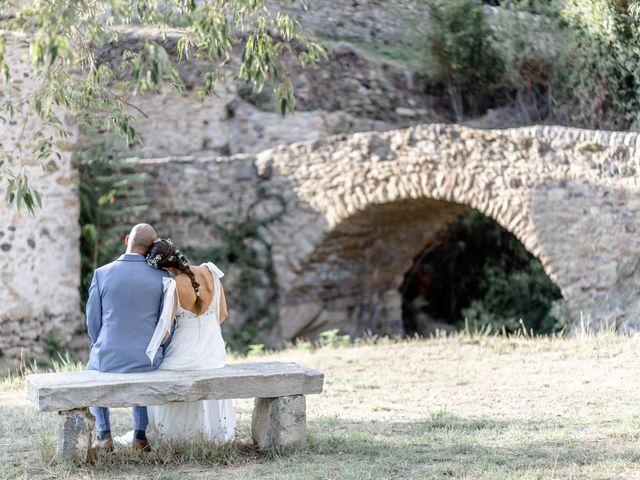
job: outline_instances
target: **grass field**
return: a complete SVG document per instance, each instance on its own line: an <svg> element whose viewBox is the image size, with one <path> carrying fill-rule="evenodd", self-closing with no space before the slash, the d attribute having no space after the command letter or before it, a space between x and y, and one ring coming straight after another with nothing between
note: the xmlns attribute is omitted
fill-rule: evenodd
<svg viewBox="0 0 640 480"><path fill-rule="evenodd" d="M101 457L95 466L83 467L58 464L53 459L56 414L36 414L26 402L20 379L0 382L0 478L139 478L162 479L207 478L256 479L401 479L458 478L463 479L640 478L640 337L623 337L605 333L600 336L582 335L572 339L546 338L503 338L465 335L427 340L387 341L337 348L327 347L312 351L293 349L248 359L297 361L325 372L325 393L308 397L309 443L307 449L256 453L250 445L249 425L252 401L242 400L235 402L240 425L235 445L215 448L201 443L179 446L157 445L152 454L139 458L123 448L111 456ZM130 429L128 410L116 410L114 430L118 434Z"/></svg>

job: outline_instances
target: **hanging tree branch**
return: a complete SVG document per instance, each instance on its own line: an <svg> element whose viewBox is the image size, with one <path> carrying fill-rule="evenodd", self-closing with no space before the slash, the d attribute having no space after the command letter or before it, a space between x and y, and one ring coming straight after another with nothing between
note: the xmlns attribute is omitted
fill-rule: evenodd
<svg viewBox="0 0 640 480"><path fill-rule="evenodd" d="M0 124L10 125L21 117L36 118L42 128L34 128L29 151L20 150L16 158L7 147L0 146L0 181L5 185L5 203L26 207L32 214L42 202L40 195L33 188L25 167L25 156L36 159L44 166L52 157L61 157L59 140L70 135L69 127L61 120L61 112L69 112L78 126L117 131L129 143L139 140L127 107L137 109L118 92L138 93L157 92L167 85L176 90L185 89L176 65L166 49L166 38L177 37L176 47L177 61L201 61L211 66L202 76L197 95L201 98L215 93L216 85L223 79L222 68L229 68L231 55L235 48L241 52L235 78L260 91L269 83L274 89L277 111L284 115L295 108L293 85L282 66L292 59L303 67L326 56L322 46L310 40L299 24L288 16L268 9L263 0L138 0L134 2L121 0L36 0L26 3L20 0L0 0L0 15L4 30L0 31L0 75L2 79L0 111ZM127 31L133 29L140 32L156 31L156 38L144 39L141 49L123 49L110 61L101 60L98 54L101 48L118 44ZM18 69L28 67L33 72L31 78L39 88L31 92L17 75Z"/></svg>

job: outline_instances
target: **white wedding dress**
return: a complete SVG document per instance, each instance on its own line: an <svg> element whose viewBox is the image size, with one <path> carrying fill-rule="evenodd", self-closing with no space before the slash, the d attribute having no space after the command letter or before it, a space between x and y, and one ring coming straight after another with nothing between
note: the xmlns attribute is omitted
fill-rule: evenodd
<svg viewBox="0 0 640 480"><path fill-rule="evenodd" d="M175 320L176 326L173 337L165 350L165 356L158 370L199 370L221 368L226 365L226 352L220 326L220 310L221 284L220 279L224 274L212 262L205 264L211 272L214 284L214 298L205 312L201 315L197 315L181 307L178 300ZM233 441L235 434L235 420L232 400L204 400L193 402L180 402L148 407L149 423L149 430L162 439L170 441L185 441L199 439L221 444ZM175 280L165 278L165 295L161 318L153 338L147 350L148 358L153 359L162 339L168 331L173 310L175 290ZM130 445L133 438L133 431L115 439L119 444Z"/></svg>
<svg viewBox="0 0 640 480"><path fill-rule="evenodd" d="M224 275L212 262L205 264L212 273L214 284L214 298L205 312L199 316L181 307L179 301L176 313L176 327L173 337L165 350L165 355L159 369L164 370L196 370L220 368L226 366L226 353L220 325L220 299L221 285L220 278ZM205 400L193 402L182 402L148 407L149 425L161 438L174 441L200 438L217 443L227 443L233 441L235 433L235 420L232 400Z"/></svg>

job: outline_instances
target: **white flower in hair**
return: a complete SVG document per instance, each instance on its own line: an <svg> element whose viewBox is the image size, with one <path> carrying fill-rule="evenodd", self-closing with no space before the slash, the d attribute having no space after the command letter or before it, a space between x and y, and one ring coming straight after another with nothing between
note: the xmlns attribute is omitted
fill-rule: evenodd
<svg viewBox="0 0 640 480"><path fill-rule="evenodd" d="M161 254L157 254L154 256L147 256L146 260L148 265L154 268L158 268L158 262L163 259Z"/></svg>

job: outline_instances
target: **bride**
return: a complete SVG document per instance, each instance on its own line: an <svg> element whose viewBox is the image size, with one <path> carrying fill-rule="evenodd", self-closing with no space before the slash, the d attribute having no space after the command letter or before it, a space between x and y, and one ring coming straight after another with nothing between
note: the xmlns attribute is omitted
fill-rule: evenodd
<svg viewBox="0 0 640 480"><path fill-rule="evenodd" d="M157 239L146 254L147 263L153 267L166 270L173 274L174 279L164 278L164 304L158 325L146 353L152 359L159 348L169 340L174 320L176 324L173 336L165 349L164 358L159 370L193 370L212 369L224 367L226 363L225 345L221 333L220 325L228 315L226 301L220 278L225 274L210 262L199 266L191 265L183 254L169 240ZM200 438L217 443L227 443L233 441L235 433L235 422L232 400L203 400L194 402L182 402L148 407L150 428L162 439L176 441Z"/></svg>

